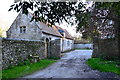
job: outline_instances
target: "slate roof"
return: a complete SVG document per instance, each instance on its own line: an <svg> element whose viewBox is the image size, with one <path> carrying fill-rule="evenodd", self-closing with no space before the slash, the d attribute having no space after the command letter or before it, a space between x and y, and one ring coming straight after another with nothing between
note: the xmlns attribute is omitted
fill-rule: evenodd
<svg viewBox="0 0 120 80"><path fill-rule="evenodd" d="M39 23L42 28L42 32L46 34L55 36L60 37L62 37L62 35L53 27L48 26L48 25L41 22L39 22Z"/></svg>
<svg viewBox="0 0 120 80"><path fill-rule="evenodd" d="M65 38L73 40L74 39L67 30L57 26L55 26L58 30L59 31L60 30L65 33Z"/></svg>
<svg viewBox="0 0 120 80"><path fill-rule="evenodd" d="M38 23L41 28L42 26L42 32L46 34L55 36L60 37L64 37L60 34L59 30L63 30L61 31L65 32L65 38L73 40L74 39L69 33L67 30L60 27L56 26L53 25L52 27L48 27L48 25L44 23L39 21ZM30 14L33 16L31 12Z"/></svg>

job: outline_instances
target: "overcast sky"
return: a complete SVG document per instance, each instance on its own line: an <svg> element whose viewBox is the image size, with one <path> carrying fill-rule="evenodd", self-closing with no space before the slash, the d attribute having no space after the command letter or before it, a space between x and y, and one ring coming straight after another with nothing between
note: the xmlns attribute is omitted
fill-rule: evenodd
<svg viewBox="0 0 120 80"><path fill-rule="evenodd" d="M0 5L0 27L1 27L5 30L9 29L10 25L12 24L16 17L17 17L18 13L12 10L13 11L8 12L9 7L10 9L10 4L11 6L14 2L14 0L1 0ZM68 24L64 22L63 24L57 26L59 26L63 28L68 30L71 35L72 35L76 34L75 27L75 26L66 25ZM68 27L67 28L67 26L68 26Z"/></svg>

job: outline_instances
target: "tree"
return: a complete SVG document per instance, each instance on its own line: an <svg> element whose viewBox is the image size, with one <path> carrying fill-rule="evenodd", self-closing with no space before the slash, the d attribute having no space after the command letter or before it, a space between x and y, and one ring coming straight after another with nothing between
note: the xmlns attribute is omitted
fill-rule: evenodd
<svg viewBox="0 0 120 80"><path fill-rule="evenodd" d="M9 11L12 10L16 10L14 11L19 12L21 11L22 13L27 15L29 13L28 9L33 11L33 9L36 9L33 13L34 16L32 17L31 21L35 19L36 21L40 21L46 23L48 23L49 21L50 24L61 23L64 19L67 23L72 24L73 24L73 20L70 19L73 17L75 17L73 16L77 13L75 12L79 12L81 11L80 8L81 10L84 6L84 4L82 4L82 2L79 3L80 7L79 5L79 10L77 9L77 5L76 3L78 2L39 2L35 0L31 0L27 1L22 1L24 2L18 1L20 2L15 3L12 5L10 7Z"/></svg>
<svg viewBox="0 0 120 80"><path fill-rule="evenodd" d="M17 11L17 12L21 12L20 11L24 14L28 14L28 9L32 10L32 12L34 8L36 9L33 14L34 15L32 19L31 20L31 21L35 19L37 21L41 21L45 23L49 23L48 22L51 24L59 23L63 21L64 20L69 23L72 24L73 22L74 21L69 18L74 17L76 17L76 23L78 23L77 31L81 31L82 30L87 31L87 34L85 35L89 35L88 34L92 37L93 36L95 36L99 35L99 30L98 30L96 25L97 25L98 22L99 24L100 19L107 19L115 21L116 27L118 27L120 20L118 17L120 17L120 12L119 8L120 6L120 2L115 3L113 2L109 3L103 2L97 2L93 4L92 9L84 7L88 4L84 4L81 2L79 2L78 5L76 3L78 2L38 2L35 0L28 0L30 1L26 1L15 3L13 4L9 10L9 11L13 9ZM106 10L104 9L108 10L108 14L104 17L96 16L97 14L104 15L102 11L102 10ZM116 32L118 33L119 32L116 28ZM93 34L94 32L94 35Z"/></svg>
<svg viewBox="0 0 120 80"><path fill-rule="evenodd" d="M114 25L113 26L115 29L115 38L117 38L119 42L120 38L119 35L120 37L120 31L119 27L120 23L120 17L119 19L120 15L120 8L119 10L120 6L120 2L115 2L107 3L109 2L105 3L96 3L97 5L96 6L97 8L106 9L108 10L108 15L107 16L102 18L103 19L108 19L114 21ZM101 6L103 7L100 7Z"/></svg>
<svg viewBox="0 0 120 80"><path fill-rule="evenodd" d="M78 13L76 16L77 16L77 19L79 22L77 29L77 31L83 31L81 32L85 33L85 38L87 34L87 36L91 35L91 37L100 36L101 34L99 33L107 31L106 33L110 33L109 35L113 34L117 34L115 35L117 39L120 36L118 36L120 31L117 30L119 30L118 27L120 25L119 21L120 23L120 19L117 17L120 17L120 11L119 6L120 8L120 2L96 2L93 4L93 8L91 9L89 8L85 11L87 12L82 13L82 15ZM109 23L111 20L114 24L111 25L115 28L113 29L114 28L109 28L109 31L107 27L108 26L110 25L105 23Z"/></svg>

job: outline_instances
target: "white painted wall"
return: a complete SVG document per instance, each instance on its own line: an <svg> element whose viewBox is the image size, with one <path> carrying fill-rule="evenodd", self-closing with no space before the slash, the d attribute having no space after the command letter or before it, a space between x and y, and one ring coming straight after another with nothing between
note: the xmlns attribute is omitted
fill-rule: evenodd
<svg viewBox="0 0 120 80"><path fill-rule="evenodd" d="M88 48L93 49L93 44L74 44L74 48Z"/></svg>
<svg viewBox="0 0 120 80"><path fill-rule="evenodd" d="M52 40L58 39L62 39L60 37L49 35L43 33L42 36L43 37L45 37Z"/></svg>
<svg viewBox="0 0 120 80"><path fill-rule="evenodd" d="M50 39L51 37L51 40L60 39L61 40L60 44L61 46L61 51L63 52L74 48L74 40L66 39L65 38L63 39L59 37L54 36L45 34L42 34L42 38L43 37Z"/></svg>
<svg viewBox="0 0 120 80"><path fill-rule="evenodd" d="M62 47L63 45L62 52L73 49L74 41L69 39L64 39L62 42Z"/></svg>

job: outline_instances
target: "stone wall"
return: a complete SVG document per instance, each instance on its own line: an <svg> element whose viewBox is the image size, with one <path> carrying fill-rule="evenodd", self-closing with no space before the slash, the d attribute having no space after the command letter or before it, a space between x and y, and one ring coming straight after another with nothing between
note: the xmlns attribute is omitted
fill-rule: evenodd
<svg viewBox="0 0 120 80"><path fill-rule="evenodd" d="M3 59L2 64L2 68L5 69L9 67L11 65L16 65L20 62L21 62L26 59L27 59L29 55L36 55L40 57L41 59L45 58L45 43L40 41L32 41L20 40L16 40L4 38L1 38L2 43L2 47L1 45L0 48L2 48L2 61Z"/></svg>
<svg viewBox="0 0 120 80"><path fill-rule="evenodd" d="M118 45L118 41L114 39L102 39L94 38L94 39L93 43L94 41L93 46L93 57L100 57L101 56L107 58L114 57L120 57L119 52ZM106 56L107 57L105 57L105 56Z"/></svg>
<svg viewBox="0 0 120 80"><path fill-rule="evenodd" d="M60 41L62 40L59 39L55 39L57 40L53 40L48 43L48 53L47 57L50 58L60 58L61 56L61 50Z"/></svg>
<svg viewBox="0 0 120 80"><path fill-rule="evenodd" d="M44 26L41 24L40 23L41 27L40 25L39 27L38 23L33 20L31 23L30 21L32 17L32 15L30 14L26 15L21 13L20 12L12 24L7 32L7 38L22 39L34 40L38 40L42 39L42 27L41 26ZM26 32L22 33L21 32L20 26L21 27L23 26L27 27L24 29L25 31Z"/></svg>

